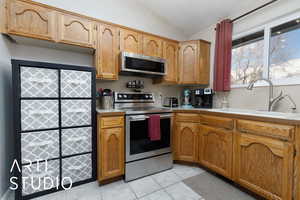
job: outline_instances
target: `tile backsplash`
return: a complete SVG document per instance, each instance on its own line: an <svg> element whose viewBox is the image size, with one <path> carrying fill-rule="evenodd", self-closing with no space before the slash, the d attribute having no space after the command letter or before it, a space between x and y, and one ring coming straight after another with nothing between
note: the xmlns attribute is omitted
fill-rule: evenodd
<svg viewBox="0 0 300 200"><path fill-rule="evenodd" d="M143 80L144 82L144 87L146 87L142 90L145 92L153 92L155 96L156 105L158 106L162 103L160 102L164 97L168 97L170 96L175 97L179 97L184 87L183 86L155 84L152 83L152 79L151 78L147 78L132 76L119 76L119 80L117 81L108 81L98 80L96 81L96 85L97 89L100 88L106 88L119 92L129 91L133 91L132 89L126 88L126 84L128 81L137 80Z"/></svg>

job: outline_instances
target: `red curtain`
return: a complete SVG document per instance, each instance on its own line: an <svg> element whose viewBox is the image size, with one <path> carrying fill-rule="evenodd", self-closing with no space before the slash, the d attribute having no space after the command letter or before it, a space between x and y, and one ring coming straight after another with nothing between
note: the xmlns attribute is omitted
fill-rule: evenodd
<svg viewBox="0 0 300 200"><path fill-rule="evenodd" d="M217 24L216 29L216 35L215 52L214 73L214 90L217 91L230 91L231 77L231 61L232 39L232 31L233 25L231 21L232 20L227 19Z"/></svg>

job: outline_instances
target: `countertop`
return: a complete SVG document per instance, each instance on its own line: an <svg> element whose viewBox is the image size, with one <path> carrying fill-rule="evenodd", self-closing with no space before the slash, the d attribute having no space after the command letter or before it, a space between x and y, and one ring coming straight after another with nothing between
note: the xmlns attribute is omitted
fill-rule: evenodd
<svg viewBox="0 0 300 200"><path fill-rule="evenodd" d="M208 113L217 113L227 115L232 115L243 116L248 117L246 116L261 118L267 118L280 120L292 122L296 123L300 123L300 113L287 113L277 112L259 111L246 109L226 108L215 108L211 109L197 108L187 108L180 107L171 109L175 112L179 112L183 111L187 112L191 112Z"/></svg>
<svg viewBox="0 0 300 200"><path fill-rule="evenodd" d="M300 124L300 113L288 113L276 112L260 111L244 109L228 108L222 108L224 109L218 108L209 109L201 108L190 108L179 107L170 109L174 112L192 112L208 114L211 113L211 114L215 113L219 115L222 115L227 116L227 115L245 118L249 117L252 118L270 119L266 121L274 121L274 120L279 122L282 121L293 123ZM124 111L122 111L115 109L105 110L97 108L96 110L98 114L103 115L125 115Z"/></svg>
<svg viewBox="0 0 300 200"><path fill-rule="evenodd" d="M125 113L126 112L122 111L115 109L111 109L107 110L98 108L96 108L96 112L101 116L112 116L121 115L125 115Z"/></svg>

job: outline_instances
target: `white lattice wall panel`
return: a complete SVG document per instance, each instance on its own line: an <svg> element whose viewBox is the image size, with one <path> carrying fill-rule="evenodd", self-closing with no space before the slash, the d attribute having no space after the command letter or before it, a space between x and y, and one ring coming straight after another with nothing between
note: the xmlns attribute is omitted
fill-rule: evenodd
<svg viewBox="0 0 300 200"><path fill-rule="evenodd" d="M21 103L21 127L22 131L27 130L36 130L40 129L57 128L59 124L58 123L59 116L58 107L58 100L22 100Z"/></svg>
<svg viewBox="0 0 300 200"><path fill-rule="evenodd" d="M21 97L58 97L58 70L52 69L41 68L29 67L22 67L20 68L21 78Z"/></svg>
<svg viewBox="0 0 300 200"><path fill-rule="evenodd" d="M78 71L70 70L62 70L61 73L61 97L79 97L90 98L91 96L91 72Z"/></svg>
<svg viewBox="0 0 300 200"><path fill-rule="evenodd" d="M49 159L58 158L59 156L59 131L57 130L50 130L52 131L31 132L21 133L21 149L22 163L27 163L37 161L43 159Z"/></svg>
<svg viewBox="0 0 300 200"><path fill-rule="evenodd" d="M62 129L62 155L64 156L82 153L91 152L92 150L92 128L90 127L86 127L82 128Z"/></svg>

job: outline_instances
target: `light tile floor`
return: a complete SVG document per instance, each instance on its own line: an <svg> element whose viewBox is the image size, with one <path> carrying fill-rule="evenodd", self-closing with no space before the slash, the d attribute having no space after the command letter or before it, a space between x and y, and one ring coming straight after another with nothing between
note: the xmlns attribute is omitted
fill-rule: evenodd
<svg viewBox="0 0 300 200"><path fill-rule="evenodd" d="M173 168L169 170L150 176L132 181L127 183L122 180L110 184L104 185L99 187L97 182L95 182L75 187L70 190L56 193L37 198L35 200L205 200L200 195L195 192L184 183L183 180L200 174L206 172L198 167L194 167L175 164Z"/></svg>
<svg viewBox="0 0 300 200"><path fill-rule="evenodd" d="M67 191L62 191L36 198L35 200L253 200L260 199L249 195L242 190L229 183L224 179L209 173L202 169L201 168L175 164L173 169L169 170L150 176L126 183L122 180L110 184L99 186L98 182L94 182L75 187ZM9 200L14 200L14 195L10 195Z"/></svg>

